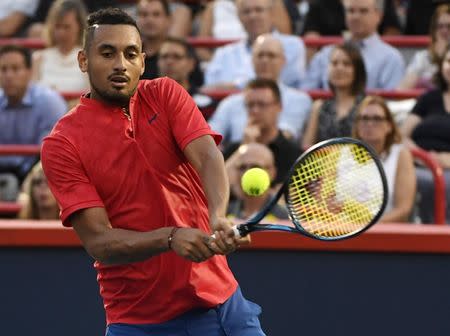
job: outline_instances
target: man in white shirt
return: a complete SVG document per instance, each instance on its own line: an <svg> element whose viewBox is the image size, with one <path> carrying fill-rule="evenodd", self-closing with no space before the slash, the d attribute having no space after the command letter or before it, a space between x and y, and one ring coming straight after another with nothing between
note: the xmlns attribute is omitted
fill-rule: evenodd
<svg viewBox="0 0 450 336"><path fill-rule="evenodd" d="M252 64L255 70L257 78L268 79L278 81L278 85L281 93L282 109L278 121L278 126L288 137L298 139L300 138L305 122L308 118L311 108L312 101L310 97L305 93L280 83L280 75L286 60L282 43L275 37L271 34L265 34L258 37L253 45ZM247 111L245 105L243 92L226 97L219 105L209 121L211 128L224 136L224 142L239 142L242 140L244 129L247 123Z"/></svg>
<svg viewBox="0 0 450 336"><path fill-rule="evenodd" d="M350 32L350 38L360 49L365 65L367 73L367 89L392 89L396 88L403 77L405 72L405 62L400 52L395 48L382 41L377 32L377 28L381 21L383 9L384 0L343 0L345 12L346 25ZM314 56L307 70L306 77L302 83L301 87L305 89L328 89L328 64L333 46L327 46Z"/></svg>
<svg viewBox="0 0 450 336"><path fill-rule="evenodd" d="M286 63L282 71L280 79L284 84L295 87L299 86L304 73L306 59L304 43L298 36L281 34L273 30L272 5L272 0L236 0L239 18L247 32L248 38L239 42L233 43L217 49L211 61L208 65L205 74L205 86L219 88L243 88L249 80L255 77L255 73L251 61L251 47L256 38L262 34L272 33L275 37L281 41L286 58Z"/></svg>

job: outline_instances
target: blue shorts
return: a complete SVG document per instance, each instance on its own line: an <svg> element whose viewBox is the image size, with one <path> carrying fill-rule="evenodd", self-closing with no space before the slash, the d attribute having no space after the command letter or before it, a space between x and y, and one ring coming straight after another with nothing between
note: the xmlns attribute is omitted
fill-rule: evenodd
<svg viewBox="0 0 450 336"><path fill-rule="evenodd" d="M222 304L210 309L199 309L188 312L174 319L164 323L158 324L133 324L115 323L108 326L106 332L106 336L210 336L265 336L264 332L262 331L258 317L261 312L260 306L244 298L239 287L236 291L227 301Z"/></svg>

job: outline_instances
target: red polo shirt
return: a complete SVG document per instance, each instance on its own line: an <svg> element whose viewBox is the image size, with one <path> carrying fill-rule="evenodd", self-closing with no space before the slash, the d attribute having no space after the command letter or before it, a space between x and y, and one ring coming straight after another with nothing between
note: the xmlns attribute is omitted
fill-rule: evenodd
<svg viewBox="0 0 450 336"><path fill-rule="evenodd" d="M70 226L69 216L77 210L92 207L105 207L113 227L139 231L147 231L168 226L191 227L210 232L208 217L207 203L198 174L183 155L183 149L194 139L204 135L212 135L218 143L221 136L212 132L190 96L175 81L166 78L149 81L141 81L135 94L130 101L131 122L127 119L120 108L109 106L88 98L82 98L80 103L57 123L52 132L43 142L42 161L49 184L61 208L61 218L65 226ZM193 263L178 256L172 250L139 263L110 266L95 262L108 323L162 323L196 307L211 307L224 302L236 289L237 285L224 256L216 256L203 263Z"/></svg>

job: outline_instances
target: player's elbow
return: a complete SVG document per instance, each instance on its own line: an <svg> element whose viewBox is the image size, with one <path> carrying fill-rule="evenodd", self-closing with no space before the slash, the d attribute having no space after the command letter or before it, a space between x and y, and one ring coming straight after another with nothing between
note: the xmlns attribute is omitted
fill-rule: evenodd
<svg viewBox="0 0 450 336"><path fill-rule="evenodd" d="M120 264L126 262L125 258L128 249L126 245L121 242L117 241L105 241L100 239L98 240L94 240L85 244L85 248L89 255L93 258L98 262L105 265L109 265Z"/></svg>

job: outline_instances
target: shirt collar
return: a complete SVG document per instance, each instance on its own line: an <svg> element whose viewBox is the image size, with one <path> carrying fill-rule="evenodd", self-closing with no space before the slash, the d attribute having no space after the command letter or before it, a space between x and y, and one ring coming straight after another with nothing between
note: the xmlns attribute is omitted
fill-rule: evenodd
<svg viewBox="0 0 450 336"><path fill-rule="evenodd" d="M379 33L375 33L369 36L364 39L360 40L356 42L356 45L361 48L366 48L371 45L372 45L377 42L380 38L378 34Z"/></svg>
<svg viewBox="0 0 450 336"><path fill-rule="evenodd" d="M33 105L33 91L34 85L30 84L27 88L25 93L21 101L17 106L28 107ZM9 101L5 94L3 90L2 89L0 96L0 108L5 109L10 106L9 105Z"/></svg>

